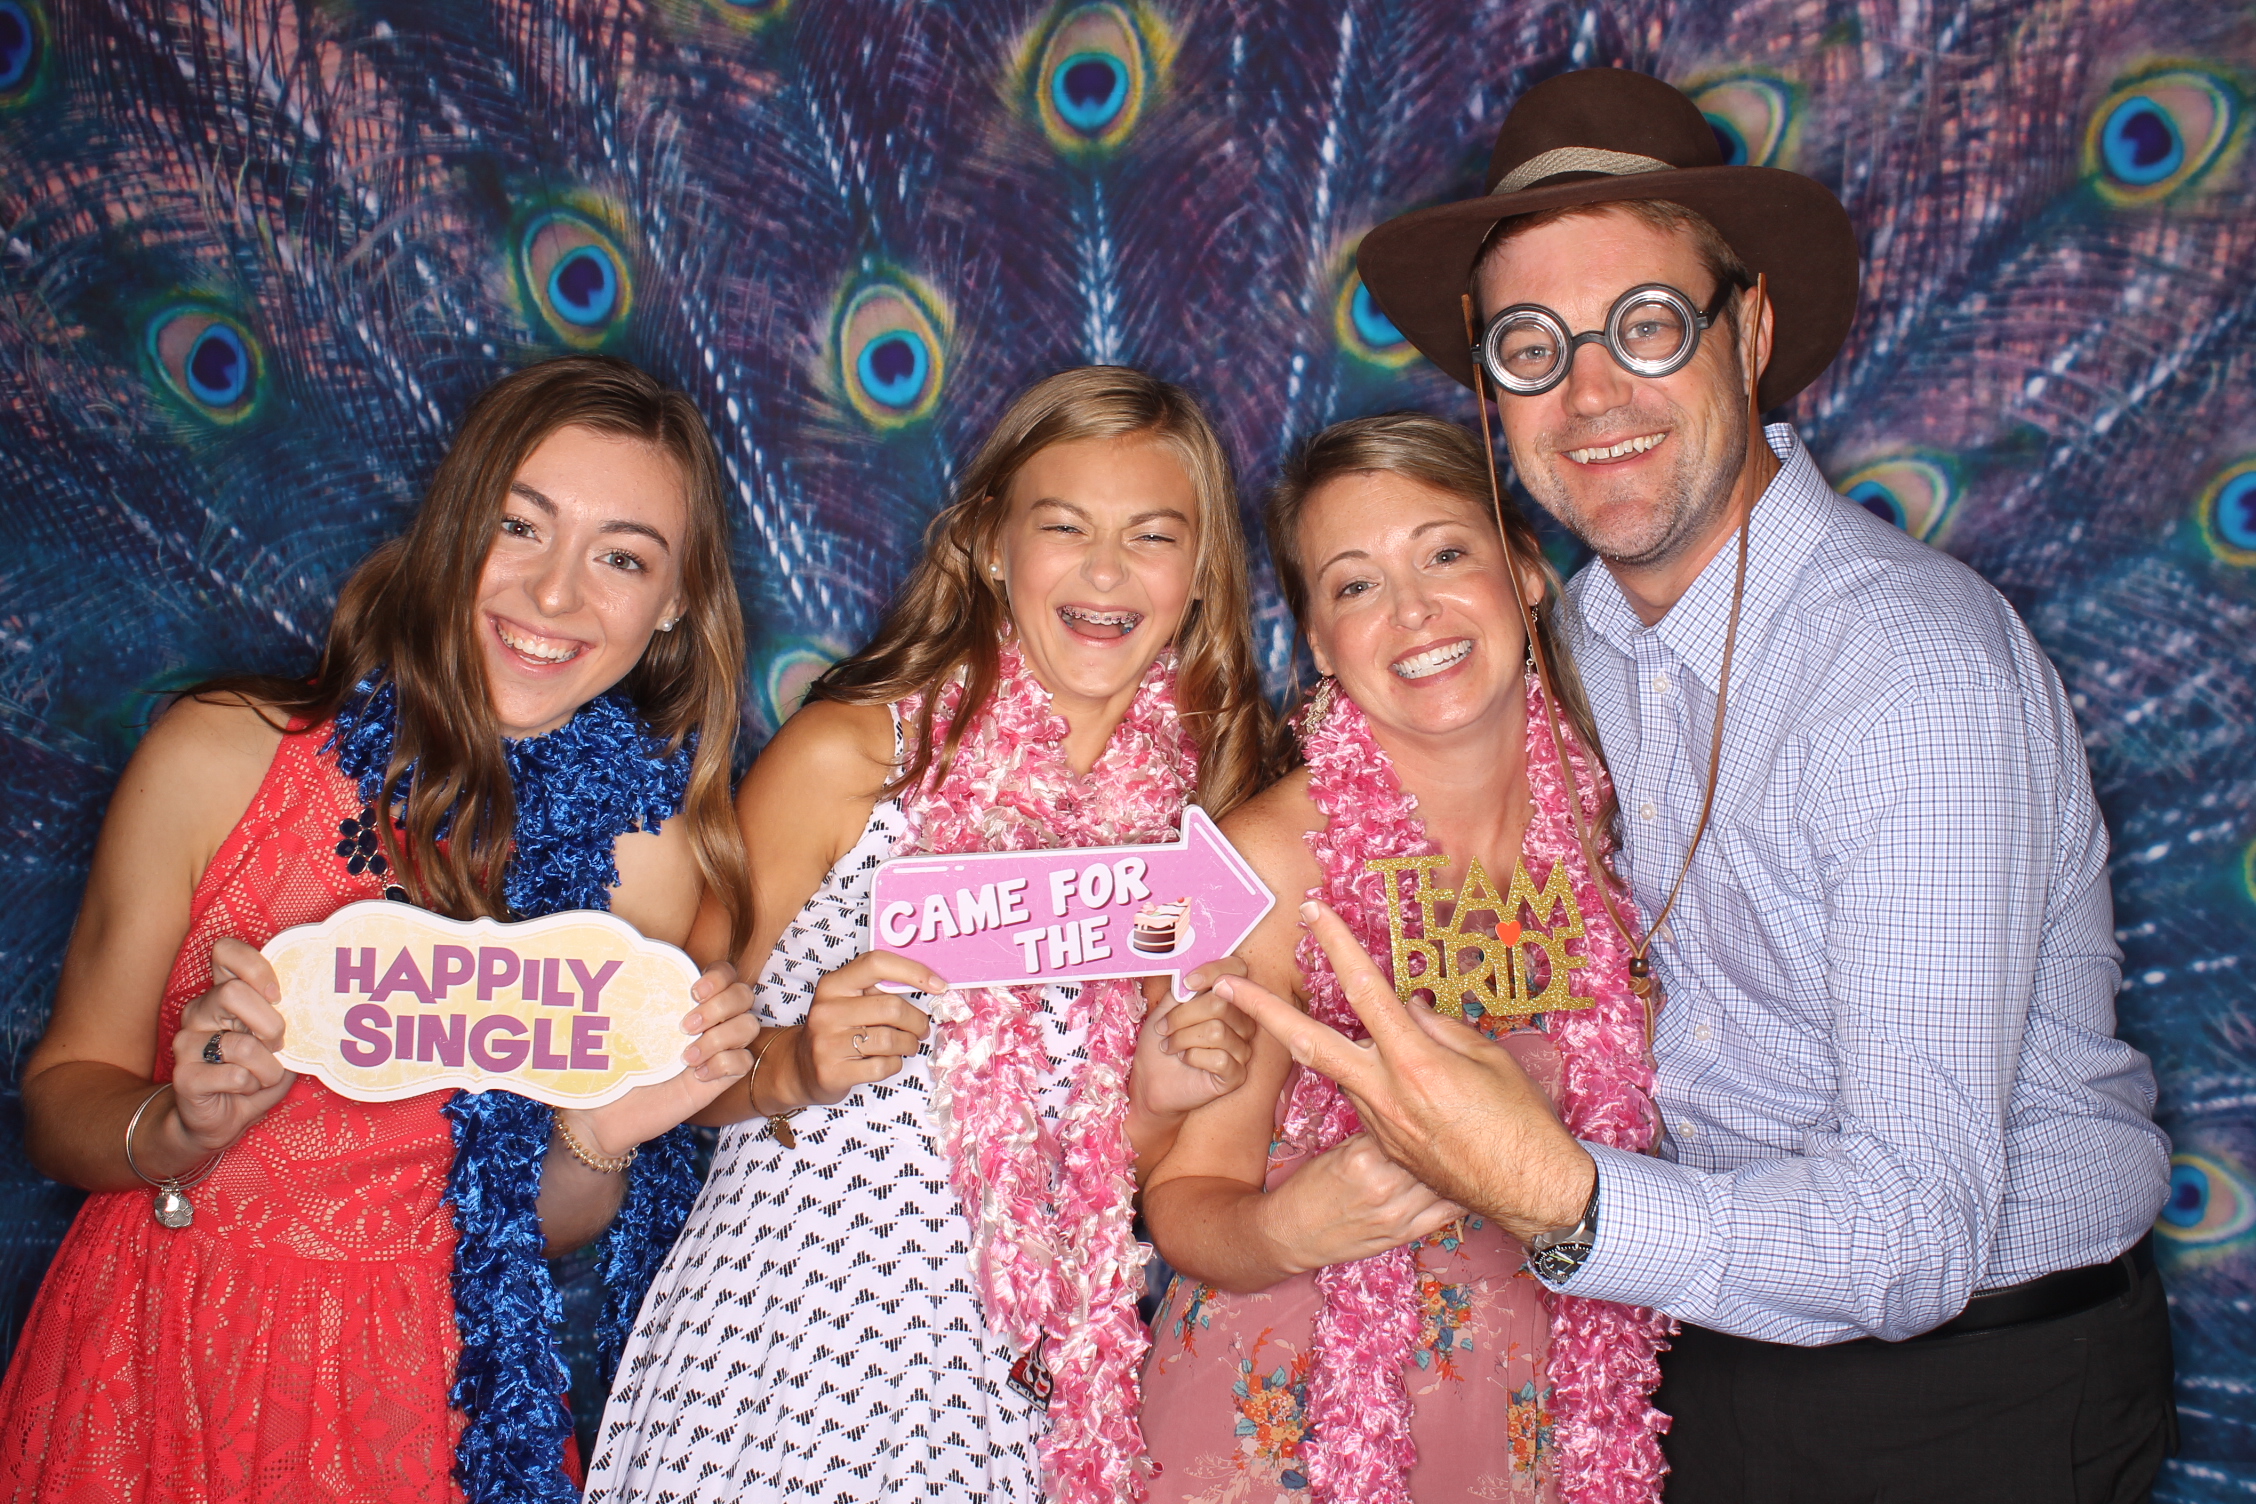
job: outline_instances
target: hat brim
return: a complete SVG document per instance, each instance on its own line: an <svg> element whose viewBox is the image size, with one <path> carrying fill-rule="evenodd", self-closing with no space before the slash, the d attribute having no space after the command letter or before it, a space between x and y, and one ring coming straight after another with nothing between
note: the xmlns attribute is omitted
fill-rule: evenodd
<svg viewBox="0 0 2256 1504"><path fill-rule="evenodd" d="M1710 166L1584 179L1415 210L1383 223L1365 235L1357 254L1358 271L1374 302L1415 347L1464 386L1472 385L1472 356L1464 331L1461 295L1470 290L1474 259L1497 221L1561 208L1638 200L1667 200L1707 217L1751 271L1764 274L1774 311L1773 352L1757 393L1764 410L1780 406L1806 387L1832 362L1853 323L1858 291L1858 249L1849 216L1832 193L1810 178L1777 168Z"/></svg>

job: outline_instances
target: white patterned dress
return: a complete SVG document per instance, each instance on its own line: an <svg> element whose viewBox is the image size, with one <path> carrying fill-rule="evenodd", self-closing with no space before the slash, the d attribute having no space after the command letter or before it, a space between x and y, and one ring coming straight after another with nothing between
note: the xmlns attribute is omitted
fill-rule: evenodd
<svg viewBox="0 0 2256 1504"><path fill-rule="evenodd" d="M1038 1504L1036 1441L1046 1421L1006 1379L1018 1355L988 1330L968 1265L969 1229L931 1129L929 1053L917 1054L891 1079L862 1087L835 1107L807 1109L792 1120L798 1147L784 1150L757 1119L723 1131L710 1176L683 1232L645 1298L604 1415L589 1475L588 1500L645 1503L794 1500L818 1504L921 1498ZM898 801L885 801L789 927L765 966L756 995L764 1024L803 1020L817 980L864 949L870 870L892 855L907 822ZM1085 1039L1067 1023L1074 987L1045 991L1045 1042L1052 1064L1037 1106L1053 1125L1085 1054Z"/></svg>

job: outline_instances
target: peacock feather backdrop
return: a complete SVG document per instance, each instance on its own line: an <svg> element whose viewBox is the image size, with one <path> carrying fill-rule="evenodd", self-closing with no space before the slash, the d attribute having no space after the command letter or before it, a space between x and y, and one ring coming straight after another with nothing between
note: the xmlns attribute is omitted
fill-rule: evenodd
<svg viewBox="0 0 2256 1504"><path fill-rule="evenodd" d="M23 1163L13 1071L41 1029L105 801L159 695L216 670L308 666L345 571L405 520L469 397L517 364L566 349L619 352L693 394L718 435L736 512L736 565L752 627L747 748L772 731L811 675L867 634L967 451L1021 384L1069 364L1127 361L1196 388L1214 408L1252 498L1291 445L1333 419L1409 405L1469 418L1469 399L1410 352L1354 276L1360 234L1401 209L1473 192L1501 115L1527 85L1574 66L1633 66L1692 92L1733 158L1811 173L1848 204L1866 252L1862 306L1847 352L1791 413L1845 492L1984 572L2023 611L2068 681L2115 839L2125 1032L2157 1059L2177 1171L2158 1237L2175 1310L2185 1442L2163 1496L2208 1501L2256 1494L2256 676L2256 216L2249 211L2256 10L2205 0L432 0L0 0L0 830L0 1022L8 1052L0 1153L0 1342L11 1337L76 1202ZM1288 620L1263 567L1259 637L1276 690L1293 672Z"/></svg>

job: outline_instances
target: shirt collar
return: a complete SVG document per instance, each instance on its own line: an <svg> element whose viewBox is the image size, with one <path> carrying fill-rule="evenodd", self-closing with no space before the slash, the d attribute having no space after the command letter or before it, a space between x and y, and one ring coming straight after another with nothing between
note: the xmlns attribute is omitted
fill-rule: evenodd
<svg viewBox="0 0 2256 1504"><path fill-rule="evenodd" d="M1834 522L1835 496L1789 423L1767 425L1763 434L1781 465L1752 512L1746 582L1739 629L1742 638L1756 637L1784 608L1808 558ZM1719 677L1730 616L1738 553L1736 535L1729 539L1658 625L1646 628L1603 563L1596 560L1577 577L1577 605L1586 626L1626 655L1634 656L1634 641L1649 630L1712 691Z"/></svg>

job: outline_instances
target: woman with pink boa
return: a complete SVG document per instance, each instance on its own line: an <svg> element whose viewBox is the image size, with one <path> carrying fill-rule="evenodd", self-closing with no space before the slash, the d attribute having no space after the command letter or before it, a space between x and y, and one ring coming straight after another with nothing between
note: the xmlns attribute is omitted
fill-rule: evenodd
<svg viewBox="0 0 2256 1504"><path fill-rule="evenodd" d="M1180 1004L1159 981L950 991L946 979L890 953L862 953L871 867L895 855L1114 845L1175 839L1187 799L1220 817L1256 789L1269 732L1248 626L1243 548L1227 458L1193 398L1137 371L1109 366L1062 372L1022 393L975 456L873 643L823 676L744 781L737 807L752 858L753 939L743 954L767 1027L750 1073L704 1117L725 1127L705 1190L641 1311L604 1418L590 1475L589 1500L834 1501L922 1498L1097 1504L1140 1498L1147 1465L1137 1424L1144 1252L1131 1231L1138 1171L1164 1155L1185 1116L1243 1081L1255 1027L1205 989L1234 959L1191 972Z"/></svg>
<svg viewBox="0 0 2256 1504"><path fill-rule="evenodd" d="M1646 1008L1629 984L1629 948L1608 914L1637 923L1629 897L1577 834L1611 829L1613 799L1570 660L1551 625L1558 587L1524 518L1507 511L1500 537L1484 454L1458 426L1400 413L1335 425L1291 464L1270 503L1270 537L1283 588L1324 679L1296 724L1307 764L1231 815L1222 828L1283 900L1241 951L1255 983L1361 1038L1330 961L1298 923L1301 894L1328 902L1375 958L1401 955L1415 979L1509 1049L1578 1136L1642 1150L1654 1139ZM1143 1420L1161 1474L1152 1497L1187 1504L1363 1504L1450 1499L1649 1504L1660 1496L1659 1415L1649 1403L1667 1322L1651 1312L1552 1294L1522 1268L1525 1250L1502 1230L1432 1192L1380 1152L1337 1086L1292 1066L1278 1040L1261 1034L1246 1087L1194 1112L1148 1184L1146 1215L1160 1251L1180 1272L1155 1325ZM1493 946L1428 939L1427 923ZM1401 862L1439 853L1439 869L1420 873ZM1484 974L1491 989L1432 986ZM1540 998L1550 1011L1512 1013Z"/></svg>

